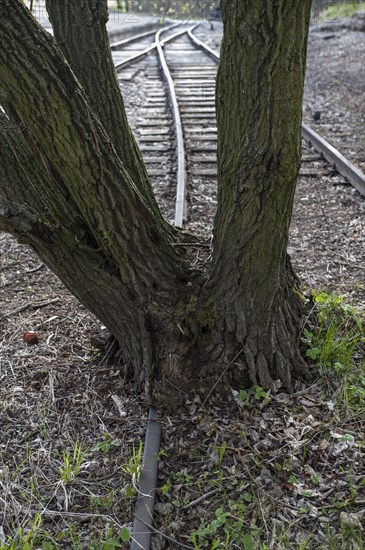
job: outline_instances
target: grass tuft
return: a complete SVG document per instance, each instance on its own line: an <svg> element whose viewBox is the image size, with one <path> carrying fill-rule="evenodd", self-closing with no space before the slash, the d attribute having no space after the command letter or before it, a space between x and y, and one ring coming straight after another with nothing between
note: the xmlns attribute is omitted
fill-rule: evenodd
<svg viewBox="0 0 365 550"><path fill-rule="evenodd" d="M345 410L352 415L358 416L364 416L365 410L365 360L364 353L365 333L363 320L353 307L345 303L343 297L331 295L324 292L313 292L310 299L312 305L309 328L304 328L303 341L307 345L306 355L316 364L326 390L332 390L338 407Z"/></svg>
<svg viewBox="0 0 365 550"><path fill-rule="evenodd" d="M319 18L319 22L329 21L335 19L340 19L352 16L355 12L361 11L365 11L365 2L351 2L346 4L338 2L339 3L332 4L320 13Z"/></svg>

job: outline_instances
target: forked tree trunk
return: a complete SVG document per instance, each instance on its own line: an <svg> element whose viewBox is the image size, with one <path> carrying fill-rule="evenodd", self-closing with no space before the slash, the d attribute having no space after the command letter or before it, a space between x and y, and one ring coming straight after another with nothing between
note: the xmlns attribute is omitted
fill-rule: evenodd
<svg viewBox="0 0 365 550"><path fill-rule="evenodd" d="M300 311L295 292L295 279L285 253L295 184L299 168L301 106L310 2L305 0L226 0L222 2L225 31L217 93L219 148L219 209L214 231L214 254L210 277L188 267L179 244L179 233L163 219L154 200L138 148L130 133L111 60L104 25L106 14L106 0L47 1L57 40L67 59L19 1L0 0L0 101L7 114L0 113L0 156L1 160L0 227L34 248L38 254L90 311L103 321L120 344L124 363L138 390L144 389L151 399L153 380L157 393L172 393L174 387L190 387L192 379L204 376L215 379L235 356L237 360L230 372L234 383L259 383L268 388L278 379L291 390L293 377L304 372L298 344Z"/></svg>
<svg viewBox="0 0 365 550"><path fill-rule="evenodd" d="M33 246L37 252L86 307L105 323L121 344L126 367L134 376L136 388L149 390L158 355L168 355L175 339L166 335L178 330L171 323L171 312L185 290L190 272L172 238L175 233L167 222L153 212L146 196L136 186L91 106L89 100L63 56L53 43L53 39L40 29L22 3L5 0L0 3L0 29L1 37L0 60L1 102L11 118L0 116L2 138L0 147L1 159L0 229L14 233L21 241ZM161 326L166 332L163 338ZM21 27L21 41L18 32ZM35 145L32 151L31 140Z"/></svg>

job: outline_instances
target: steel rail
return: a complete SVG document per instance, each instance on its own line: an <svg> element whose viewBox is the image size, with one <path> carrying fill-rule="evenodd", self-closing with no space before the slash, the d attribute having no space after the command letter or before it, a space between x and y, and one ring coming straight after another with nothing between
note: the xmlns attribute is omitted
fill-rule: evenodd
<svg viewBox="0 0 365 550"><path fill-rule="evenodd" d="M212 58L218 63L220 58L219 54L212 49L206 44L197 38L192 31L194 30L193 28L188 30L188 34L189 38L193 43L195 46L204 51Z"/></svg>
<svg viewBox="0 0 365 550"><path fill-rule="evenodd" d="M157 48L157 44L155 40L153 43L142 51L130 57L125 60L115 64L115 69L118 73L122 68L127 66L147 55ZM164 39L160 41L162 46L171 41L188 32L188 29L184 29L179 31L173 35ZM173 27L181 25L181 23L160 29L162 33L169 30ZM197 27L201 23L199 23L195 25L194 24L193 28Z"/></svg>
<svg viewBox="0 0 365 550"><path fill-rule="evenodd" d="M186 217L187 208L186 203L186 181L185 158L185 153L184 142L181 119L175 88L166 60L163 50L163 45L160 41L160 37L161 31L157 31L155 39L160 63L162 68L163 74L168 86L174 121L176 138L177 157L178 161L176 198L175 205L175 213L174 222L175 226L181 228Z"/></svg>
<svg viewBox="0 0 365 550"><path fill-rule="evenodd" d="M157 420L157 411L155 407L151 406L149 411L143 457L143 462L138 492L138 496L134 516L134 521L131 539L131 550L149 550L151 541L153 516L158 472L158 455L160 450L161 434L161 427Z"/></svg>
<svg viewBox="0 0 365 550"><path fill-rule="evenodd" d="M163 50L165 44L185 34L190 30L194 30L199 24L199 22L188 29L184 29L165 39L160 41L161 30L156 33L156 41L159 58L163 73L169 89L169 93L172 106L174 120L176 139L177 157L178 161L177 180L174 223L175 226L181 228L187 216L186 189L186 179L185 152L183 132L180 112L174 84L166 60Z"/></svg>
<svg viewBox="0 0 365 550"><path fill-rule="evenodd" d="M169 42L189 32L191 33L201 23L197 23L187 29L183 29L162 40L160 39L161 33L171 29L171 26L161 29L155 34L155 39L154 43L143 51L125 60L115 64L116 71L118 71L148 54L156 48L163 74L168 86L173 115L175 130L178 166L177 169L177 185L175 207L174 226L182 228L187 215L186 192L186 179L185 156L184 140L180 112L174 84L163 51L163 47Z"/></svg>
<svg viewBox="0 0 365 550"><path fill-rule="evenodd" d="M336 166L337 171L347 179L359 193L365 196L365 174L363 173L342 155L339 151L312 129L304 123L302 123L302 135L305 140L311 143L315 150L323 155L325 159ZM218 53L213 50L203 42L201 41L189 30L188 35L191 41L198 47L204 51L218 63L220 57Z"/></svg>
<svg viewBox="0 0 365 550"><path fill-rule="evenodd" d="M335 165L338 172L348 179L351 184L365 197L365 175L328 142L324 139L316 132L304 123L302 123L302 134L305 140L311 143L314 148L323 155L324 158Z"/></svg>
<svg viewBox="0 0 365 550"><path fill-rule="evenodd" d="M115 42L111 43L110 46L111 49L115 49L130 44L134 42L142 39L146 37L151 36L156 34L156 27L154 30L146 31L147 32L137 34L125 39ZM180 25L182 23L178 22L180 23L175 23L163 28L163 30L170 30Z"/></svg>
<svg viewBox="0 0 365 550"><path fill-rule="evenodd" d="M118 72L124 67L142 58L150 53L154 50L155 50L157 46L155 40L151 45L146 48L141 52L137 53L134 55L130 57L125 60L115 64L115 68L116 72ZM174 27L180 25L178 24L174 24L164 28L160 29L161 32L168 31L166 30L171 30L171 27ZM156 35L156 30L152 33Z"/></svg>

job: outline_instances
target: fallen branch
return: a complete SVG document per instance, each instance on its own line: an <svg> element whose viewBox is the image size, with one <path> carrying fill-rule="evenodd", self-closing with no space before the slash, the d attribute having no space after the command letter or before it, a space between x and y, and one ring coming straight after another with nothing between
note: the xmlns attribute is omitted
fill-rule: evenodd
<svg viewBox="0 0 365 550"><path fill-rule="evenodd" d="M56 298L46 301L31 303L25 304L11 311L6 313L0 317L0 321L1 321L29 308L32 309L36 309L40 308L56 303L61 299L59 298Z"/></svg>
<svg viewBox="0 0 365 550"><path fill-rule="evenodd" d="M220 491L219 487L204 494L192 501L183 507L186 509L193 507L206 499Z"/></svg>

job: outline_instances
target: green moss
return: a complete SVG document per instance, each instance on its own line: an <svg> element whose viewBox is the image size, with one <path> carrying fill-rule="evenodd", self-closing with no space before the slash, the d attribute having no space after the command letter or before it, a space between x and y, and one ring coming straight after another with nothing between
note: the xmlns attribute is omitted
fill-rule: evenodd
<svg viewBox="0 0 365 550"><path fill-rule="evenodd" d="M191 295L187 303L181 304L178 310L178 319L182 322L189 328L190 333L196 337L202 333L211 330L216 324L216 317L214 305L212 301L206 302L200 304L197 295Z"/></svg>
<svg viewBox="0 0 365 550"><path fill-rule="evenodd" d="M110 233L106 230L102 230L102 235L103 239L107 244L111 246L112 242L112 241Z"/></svg>
<svg viewBox="0 0 365 550"><path fill-rule="evenodd" d="M209 330L213 329L216 324L216 317L214 305L212 301L206 303L201 307L197 310L195 319L198 327L202 330Z"/></svg>

